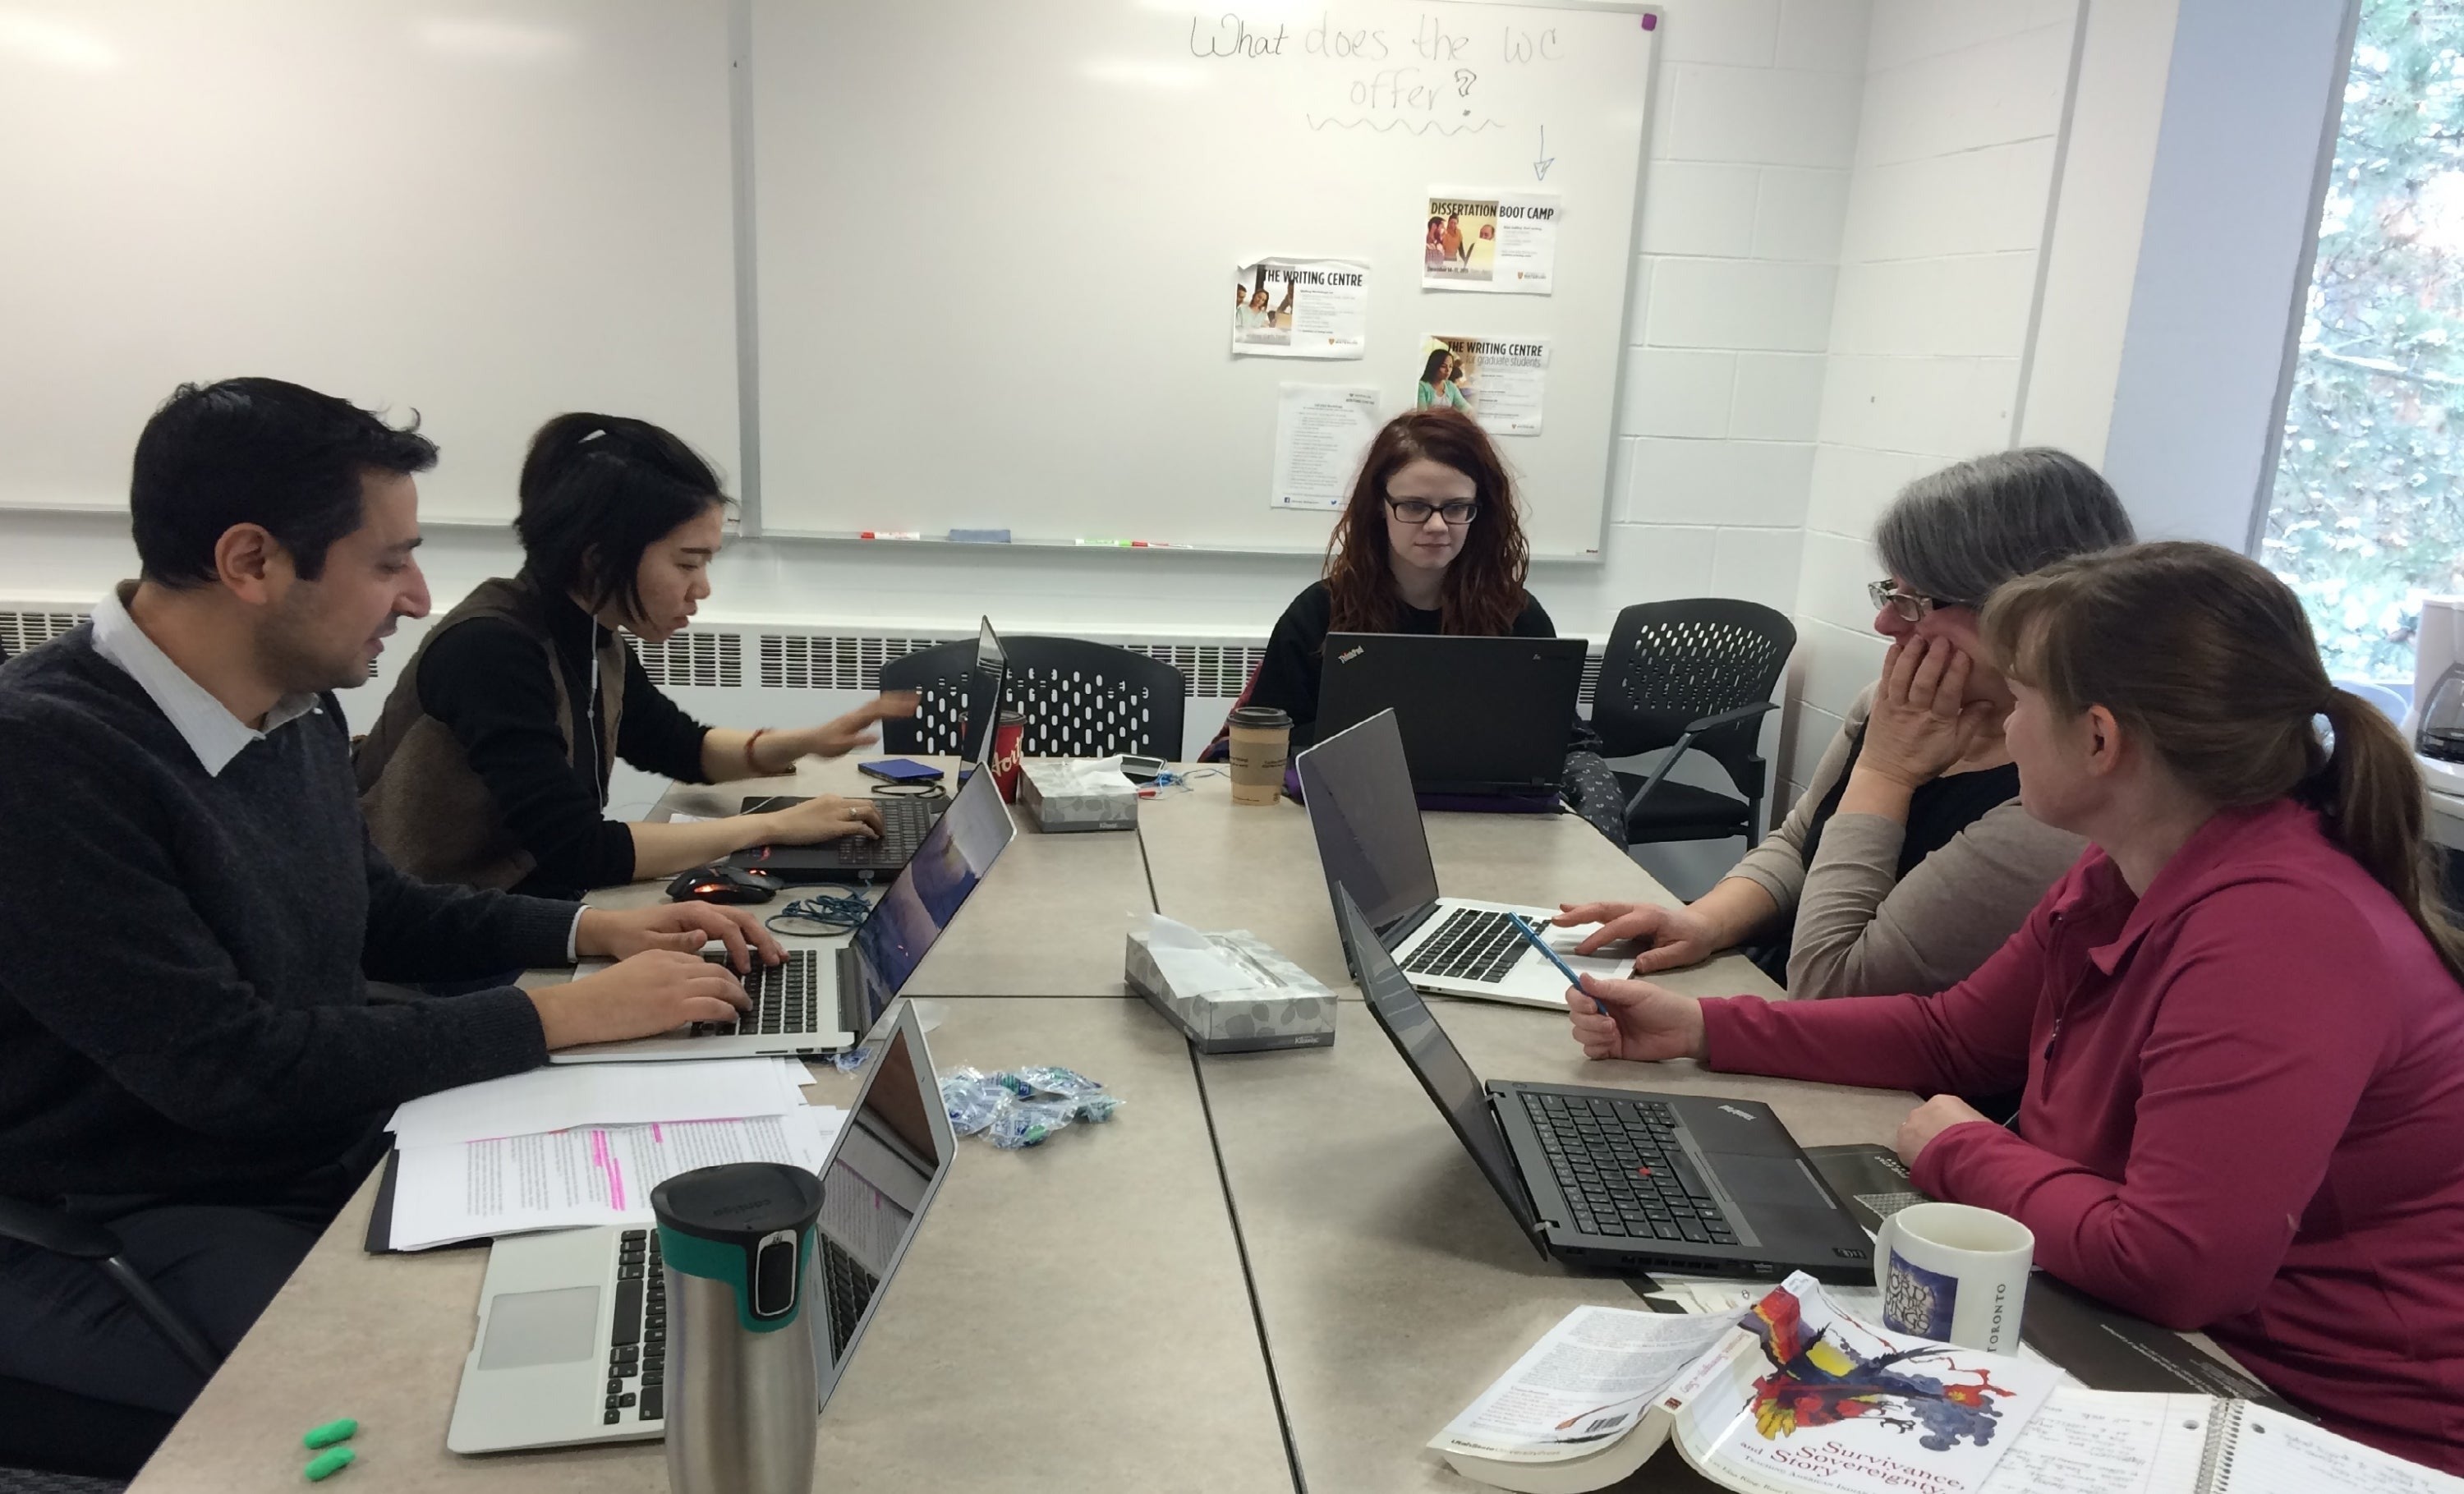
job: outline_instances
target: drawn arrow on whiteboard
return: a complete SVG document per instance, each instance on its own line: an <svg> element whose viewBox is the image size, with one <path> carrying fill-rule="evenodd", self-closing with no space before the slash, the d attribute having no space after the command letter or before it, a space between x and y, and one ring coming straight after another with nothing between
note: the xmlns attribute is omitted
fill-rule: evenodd
<svg viewBox="0 0 2464 1494"><path fill-rule="evenodd" d="M1553 158L1546 155L1546 144L1545 126L1539 127L1540 143L1539 148L1540 156L1533 163L1536 180L1545 181L1548 171L1553 164Z"/></svg>

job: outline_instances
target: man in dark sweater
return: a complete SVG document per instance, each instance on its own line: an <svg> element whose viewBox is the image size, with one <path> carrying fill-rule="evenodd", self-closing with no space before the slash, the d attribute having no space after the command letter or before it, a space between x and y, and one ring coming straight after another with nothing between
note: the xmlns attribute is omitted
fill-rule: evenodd
<svg viewBox="0 0 2464 1494"><path fill-rule="evenodd" d="M0 967L0 1194L108 1220L139 1270L223 1351L233 1345L380 1154L382 1122L402 1100L536 1066L557 1045L643 1036L732 1014L746 1002L737 978L697 957L707 939L723 938L738 959L781 957L776 941L741 912L688 903L625 914L537 898L431 887L399 874L366 838L335 688L361 683L397 619L426 614L412 474L433 462L433 445L339 400L274 380L183 387L150 421L136 450L131 507L143 576L100 601L89 624L0 668L0 863L14 947ZM93 1265L0 1239L0 1375L155 1414L164 1428L200 1388L198 1378ZM372 1000L367 981L445 981L580 957L618 958L606 973L561 986Z"/></svg>

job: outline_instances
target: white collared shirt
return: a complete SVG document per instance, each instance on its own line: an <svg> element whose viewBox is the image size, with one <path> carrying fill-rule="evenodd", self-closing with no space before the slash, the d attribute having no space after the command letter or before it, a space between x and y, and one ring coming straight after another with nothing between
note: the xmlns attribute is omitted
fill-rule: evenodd
<svg viewBox="0 0 2464 1494"><path fill-rule="evenodd" d="M244 749L299 717L322 710L315 693L296 693L282 697L268 713L263 730L249 727L165 654L129 616L122 592L133 594L137 582L124 582L101 599L91 613L95 651L129 675L165 714L209 774L216 778Z"/></svg>

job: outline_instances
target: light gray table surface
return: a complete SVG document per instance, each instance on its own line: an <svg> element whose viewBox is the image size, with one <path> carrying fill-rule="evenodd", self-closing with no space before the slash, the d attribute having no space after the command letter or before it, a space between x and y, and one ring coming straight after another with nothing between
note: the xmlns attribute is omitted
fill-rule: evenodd
<svg viewBox="0 0 2464 1494"><path fill-rule="evenodd" d="M819 1426L817 1491L1065 1488L1290 1494L1292 1481L1187 1047L1144 1006L1116 999L960 1000L927 1043L938 1066L1063 1063L1107 1081L1127 1102L1111 1124L1072 1128L1038 1149L1013 1153L963 1138L955 1167ZM486 1253L474 1248L371 1258L361 1247L372 1188L361 1190L134 1483L135 1494L239 1494L299 1484L303 1430L341 1415L359 1417L358 1461L328 1487L376 1494L519 1491L523 1494L649 1494L669 1488L660 1442L466 1458L446 1451L445 1430L472 1333ZM811 1092L821 1102L848 1103L855 1081L828 1072Z"/></svg>

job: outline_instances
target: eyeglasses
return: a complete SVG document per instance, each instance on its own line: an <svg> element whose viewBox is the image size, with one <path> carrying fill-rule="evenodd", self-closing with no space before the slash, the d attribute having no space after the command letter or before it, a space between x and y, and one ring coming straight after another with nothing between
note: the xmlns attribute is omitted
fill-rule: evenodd
<svg viewBox="0 0 2464 1494"><path fill-rule="evenodd" d="M1965 603L1901 590L1895 581L1886 578L1870 583L1867 589L1870 601L1877 609L1889 607L1901 620L1911 623L1921 622L1931 610L1942 607L1970 605Z"/></svg>
<svg viewBox="0 0 2464 1494"><path fill-rule="evenodd" d="M1385 500L1392 514L1397 518L1409 524L1424 524L1433 514L1440 516L1449 526L1463 526L1474 521L1480 511L1480 504L1475 500L1451 500L1437 505L1419 498L1389 498Z"/></svg>

